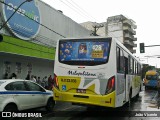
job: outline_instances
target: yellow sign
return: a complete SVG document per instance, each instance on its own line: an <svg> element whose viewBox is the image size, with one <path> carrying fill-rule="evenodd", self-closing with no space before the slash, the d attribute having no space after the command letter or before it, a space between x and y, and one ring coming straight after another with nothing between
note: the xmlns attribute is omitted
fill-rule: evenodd
<svg viewBox="0 0 160 120"><path fill-rule="evenodd" d="M103 58L103 50L99 50L101 51L93 51L92 54L92 58Z"/></svg>
<svg viewBox="0 0 160 120"><path fill-rule="evenodd" d="M58 81L60 90L64 91L73 90L74 88L74 92L76 92L75 89L78 88L79 84L80 84L81 78L79 77L63 76L58 76Z"/></svg>

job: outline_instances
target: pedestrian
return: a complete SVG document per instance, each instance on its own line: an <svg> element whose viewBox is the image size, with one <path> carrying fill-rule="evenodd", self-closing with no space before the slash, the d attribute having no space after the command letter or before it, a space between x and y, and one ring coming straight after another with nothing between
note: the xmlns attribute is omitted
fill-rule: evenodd
<svg viewBox="0 0 160 120"><path fill-rule="evenodd" d="M8 79L8 73L5 73L4 75L4 79Z"/></svg>
<svg viewBox="0 0 160 120"><path fill-rule="evenodd" d="M45 76L42 80L42 84L41 84L43 87L47 89L48 85L47 76Z"/></svg>
<svg viewBox="0 0 160 120"><path fill-rule="evenodd" d="M35 75L31 75L31 81L36 82L36 80L34 76Z"/></svg>
<svg viewBox="0 0 160 120"><path fill-rule="evenodd" d="M36 81L37 83L37 76L34 76L34 78Z"/></svg>
<svg viewBox="0 0 160 120"><path fill-rule="evenodd" d="M37 82L40 86L41 84L41 82L40 77L38 77Z"/></svg>
<svg viewBox="0 0 160 120"><path fill-rule="evenodd" d="M24 79L28 80L31 80L30 74L28 73L26 78Z"/></svg>
<svg viewBox="0 0 160 120"><path fill-rule="evenodd" d="M48 79L48 89L51 90L53 85L53 80L51 74Z"/></svg>
<svg viewBox="0 0 160 120"><path fill-rule="evenodd" d="M12 73L9 79L17 79L17 75L14 73Z"/></svg>

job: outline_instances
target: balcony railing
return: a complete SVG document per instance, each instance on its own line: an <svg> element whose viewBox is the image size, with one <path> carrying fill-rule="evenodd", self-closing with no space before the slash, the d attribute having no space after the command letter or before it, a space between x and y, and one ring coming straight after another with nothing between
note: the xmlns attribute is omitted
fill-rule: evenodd
<svg viewBox="0 0 160 120"><path fill-rule="evenodd" d="M134 47L137 47L137 44L134 44Z"/></svg>
<svg viewBox="0 0 160 120"><path fill-rule="evenodd" d="M132 35L136 35L136 31L135 31L127 26L123 26L123 30L126 31L130 32Z"/></svg>
<svg viewBox="0 0 160 120"><path fill-rule="evenodd" d="M134 36L133 41L137 41L137 37L136 39Z"/></svg>
<svg viewBox="0 0 160 120"><path fill-rule="evenodd" d="M134 36L127 33L127 34L124 35L124 38L127 39L134 41L137 41L137 38L134 38Z"/></svg>
<svg viewBox="0 0 160 120"><path fill-rule="evenodd" d="M134 22L131 22L131 20L127 19L123 21L123 24L129 25L133 27L135 29L137 29L137 24L136 26Z"/></svg>
<svg viewBox="0 0 160 120"><path fill-rule="evenodd" d="M131 21L127 19L123 21L123 25L124 24L132 25Z"/></svg>
<svg viewBox="0 0 160 120"><path fill-rule="evenodd" d="M126 40L125 39L124 44L130 46L135 47L135 45L132 41L128 40Z"/></svg>

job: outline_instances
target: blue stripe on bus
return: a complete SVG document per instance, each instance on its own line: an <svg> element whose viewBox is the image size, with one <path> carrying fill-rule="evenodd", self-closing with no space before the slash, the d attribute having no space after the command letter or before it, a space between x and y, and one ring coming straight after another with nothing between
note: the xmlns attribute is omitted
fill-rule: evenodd
<svg viewBox="0 0 160 120"><path fill-rule="evenodd" d="M1 92L0 93L1 94L40 94L51 95L51 93L47 92L35 92L21 91L3 91Z"/></svg>

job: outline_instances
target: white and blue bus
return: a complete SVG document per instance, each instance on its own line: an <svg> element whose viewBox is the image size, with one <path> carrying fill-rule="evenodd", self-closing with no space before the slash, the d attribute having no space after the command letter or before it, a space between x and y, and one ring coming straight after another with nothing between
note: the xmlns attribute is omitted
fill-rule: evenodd
<svg viewBox="0 0 160 120"><path fill-rule="evenodd" d="M141 84L141 65L137 58L135 58L129 50L122 44L118 41L111 38L93 37L87 38L67 38L59 40L57 46L56 51L54 71L54 78L55 82L54 87L54 100L59 101L69 102L88 105L92 105L110 107L114 107L112 108L123 106L126 102L130 103L130 100L134 97L139 95Z"/></svg>

